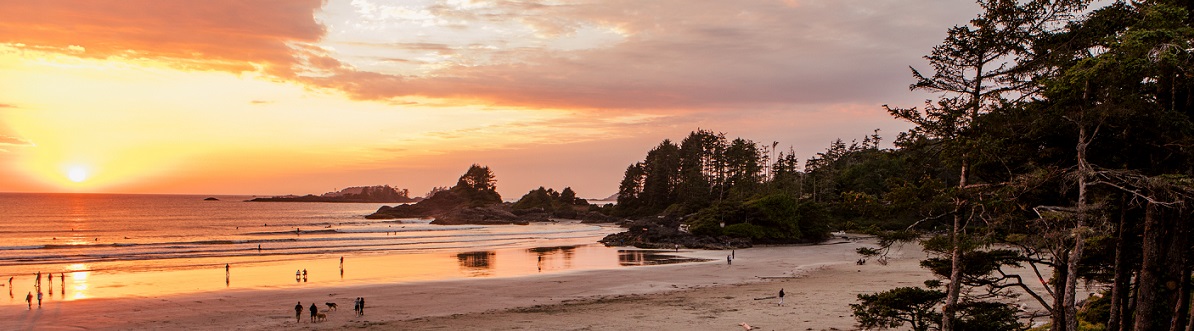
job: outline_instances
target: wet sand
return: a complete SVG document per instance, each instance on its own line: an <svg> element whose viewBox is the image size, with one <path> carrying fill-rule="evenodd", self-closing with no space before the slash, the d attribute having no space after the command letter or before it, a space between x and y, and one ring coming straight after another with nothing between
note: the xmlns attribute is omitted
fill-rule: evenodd
<svg viewBox="0 0 1194 331"><path fill-rule="evenodd" d="M914 244L897 251L888 265L854 265L856 248L870 243L864 240L805 246L762 247L738 250L732 266L724 261L730 251L680 251L685 256L707 259L711 262L558 272L500 277L392 283L364 282L325 286L236 289L202 293L51 302L40 309L26 310L25 306L6 305L0 313L0 329L76 330L81 329L165 329L250 330L292 328L311 329L364 328L368 329L571 330L639 330L645 328L664 330L709 329L734 330L742 322L767 330L847 330L855 327L848 305L861 293L871 293L896 287L918 285L931 276L916 264L923 254ZM308 308L314 301L323 312L326 302L336 302L340 310L327 312L327 322L310 323L306 309L297 323L293 309L296 301ZM355 297L366 298L365 316L355 316L352 308ZM777 306L776 294L781 287L787 292L784 306Z"/></svg>

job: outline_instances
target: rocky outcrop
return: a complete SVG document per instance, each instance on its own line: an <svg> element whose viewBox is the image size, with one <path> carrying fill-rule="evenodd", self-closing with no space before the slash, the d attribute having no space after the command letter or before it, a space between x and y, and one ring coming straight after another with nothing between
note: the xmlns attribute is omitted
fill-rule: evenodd
<svg viewBox="0 0 1194 331"><path fill-rule="evenodd" d="M672 249L678 246L693 249L731 249L753 247L750 239L725 237L695 236L678 230L679 223L637 220L627 222L621 225L627 228L627 231L606 236L600 242L608 246L631 246L650 249Z"/></svg>
<svg viewBox="0 0 1194 331"><path fill-rule="evenodd" d="M584 223L613 223L625 220L618 217L606 215L599 212L593 211L587 211L589 212L582 213L576 217Z"/></svg>
<svg viewBox="0 0 1194 331"><path fill-rule="evenodd" d="M550 221L546 218L526 217L516 215L500 205L491 205L491 206L455 209L435 216L431 224L451 225L460 224L518 224L525 225L532 221L541 222Z"/></svg>
<svg viewBox="0 0 1194 331"><path fill-rule="evenodd" d="M434 218L431 224L449 225L464 224L528 224L532 222L545 222L550 221L547 217L537 214L529 214L517 215L512 212L510 204L506 203L494 203L478 205L454 192L450 191L442 191L430 198L414 204L381 207L375 213L365 216L370 219L419 218Z"/></svg>

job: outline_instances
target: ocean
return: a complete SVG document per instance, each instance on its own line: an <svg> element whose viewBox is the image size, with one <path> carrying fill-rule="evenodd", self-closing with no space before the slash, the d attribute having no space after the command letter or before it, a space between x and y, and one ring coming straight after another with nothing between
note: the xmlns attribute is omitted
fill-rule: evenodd
<svg viewBox="0 0 1194 331"><path fill-rule="evenodd" d="M384 204L333 203L245 202L250 196L210 196L220 200L208 201L201 195L40 194L0 193L0 280L9 291L9 304L24 304L24 293L51 292L50 300L60 300L163 295L245 288L335 285L531 275L539 273L622 267L686 261L680 258L643 251L604 247L595 240L621 230L611 226L566 222L524 225L431 225L427 219L370 220L363 218ZM57 275L52 283L38 285L37 273Z"/></svg>

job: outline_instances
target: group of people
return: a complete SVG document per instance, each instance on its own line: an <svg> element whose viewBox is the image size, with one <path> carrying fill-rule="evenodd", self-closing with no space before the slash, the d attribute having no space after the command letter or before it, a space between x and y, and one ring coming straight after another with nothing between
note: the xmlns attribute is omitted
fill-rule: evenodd
<svg viewBox="0 0 1194 331"><path fill-rule="evenodd" d="M301 322L301 316L304 309L301 301L296 304L294 308L296 315L296 323ZM310 307L311 322L314 322L315 317L317 313L318 309L315 303L312 303Z"/></svg>
<svg viewBox="0 0 1194 331"><path fill-rule="evenodd" d="M359 297L355 299L354 307L354 311L355 311L357 316L364 316L365 301L363 297Z"/></svg>
<svg viewBox="0 0 1194 331"><path fill-rule="evenodd" d="M354 298L354 310L357 316L363 316L364 313L365 301L363 297ZM317 321L317 317L319 315L319 309L315 302L309 306L310 321L313 323ZM301 323L301 318L304 308L300 300L294 308L296 315L296 323ZM337 306L333 303L327 303L330 310Z"/></svg>
<svg viewBox="0 0 1194 331"><path fill-rule="evenodd" d="M36 298L39 308L41 307L43 298L42 285L42 272L36 272L36 281L34 285L37 292ZM49 287L49 293L53 295L53 276L50 272L46 277ZM32 305L34 297L33 292L28 292L25 301L27 302L29 309L32 309ZM64 273L60 273L60 283L63 287L63 292L65 289L65 278ZM11 297L12 289L11 291L13 278L11 276L9 280L10 295Z"/></svg>
<svg viewBox="0 0 1194 331"><path fill-rule="evenodd" d="M303 270L296 270L296 275L295 273L296 281L297 282L301 281L306 283L307 279L307 273L306 269L301 269Z"/></svg>

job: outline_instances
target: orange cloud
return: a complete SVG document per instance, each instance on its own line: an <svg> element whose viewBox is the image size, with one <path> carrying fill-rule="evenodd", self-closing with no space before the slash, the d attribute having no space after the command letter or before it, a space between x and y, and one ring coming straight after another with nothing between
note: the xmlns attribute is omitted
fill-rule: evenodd
<svg viewBox="0 0 1194 331"><path fill-rule="evenodd" d="M294 66L304 64L295 55L309 52L296 44L317 42L327 31L313 17L313 13L322 7L323 0L278 0L256 1L222 0L183 1L135 0L125 1L56 0L52 1L0 1L0 42L37 49L56 49L61 53L90 58L156 59L172 61L174 65L189 69L235 71L255 71L258 65L274 75L288 76Z"/></svg>
<svg viewBox="0 0 1194 331"><path fill-rule="evenodd" d="M0 144L17 145L32 145L32 142L27 141L27 140L16 137L8 136L4 135L0 135Z"/></svg>

